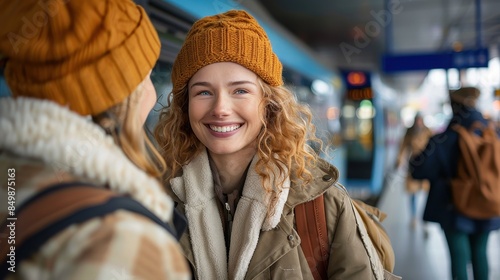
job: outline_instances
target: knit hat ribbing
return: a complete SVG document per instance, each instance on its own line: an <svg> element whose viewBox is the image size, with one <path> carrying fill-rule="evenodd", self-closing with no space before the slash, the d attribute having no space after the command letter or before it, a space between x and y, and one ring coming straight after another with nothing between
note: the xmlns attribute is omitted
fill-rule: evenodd
<svg viewBox="0 0 500 280"><path fill-rule="evenodd" d="M159 58L160 42L155 29L143 8L128 0L90 0L80 1L46 0L24 0L22 1L1 1L0 6L0 16L3 20L0 30L0 52L8 58L5 68L6 80L14 96L25 96L52 100L62 105L67 105L72 110L83 115L96 115L121 102L130 95L144 79Z"/></svg>
<svg viewBox="0 0 500 280"><path fill-rule="evenodd" d="M206 65L218 62L232 62L237 63L256 73L259 77L272 86L278 86L283 84L282 75L282 65L277 56L272 50L271 43L264 30L252 16L243 10L233 10L222 14L205 17L195 22L188 34L182 47L173 65L172 71L173 93L177 92L184 87L195 73Z"/></svg>

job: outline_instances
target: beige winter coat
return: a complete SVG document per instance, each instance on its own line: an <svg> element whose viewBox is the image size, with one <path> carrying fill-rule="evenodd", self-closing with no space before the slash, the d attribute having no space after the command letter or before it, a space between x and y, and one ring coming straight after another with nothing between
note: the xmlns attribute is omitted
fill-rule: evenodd
<svg viewBox="0 0 500 280"><path fill-rule="evenodd" d="M7 184L1 183L0 197L5 198L0 211L0 218L4 221L7 216L7 196L8 190L15 198L15 214L26 200L49 187L60 183L77 181L97 186L108 186L117 193L127 194L141 203L165 222L171 221L173 206L173 202L164 192L159 182L135 166L104 131L87 118L78 115L52 102L23 98L0 98L0 175L1 182L7 182L8 169L15 170L15 184L7 188ZM15 272L8 275L5 279L91 279L95 280L124 279L192 279L187 263L182 258L181 249L175 238L159 225L144 216L125 210L119 210L104 216L90 219L82 223L69 226L51 238L34 253L22 261L16 259L14 268ZM16 234L24 229L16 226ZM12 245L18 250L18 243Z"/></svg>
<svg viewBox="0 0 500 280"><path fill-rule="evenodd" d="M171 184L167 187L179 210L187 215L188 229L182 237L180 242L186 257L194 269L194 276L199 279L312 279L312 275L300 246L301 240L295 229L294 207L325 193L325 207L331 251L329 260L328 273L329 279L359 280L376 279L372 265L380 279L380 265L371 264L370 259L357 227L349 196L343 188L335 186L338 174L336 169L325 162L321 162L322 167L313 169L314 183L304 187L290 183L281 196L274 216L266 218L267 204L259 179L253 168L255 160L251 163L241 198L238 204L234 218L229 257L229 262L226 253L223 230L217 204L219 202L214 190L213 175L210 169L207 155L205 151L182 169L184 174L171 180Z"/></svg>
<svg viewBox="0 0 500 280"><path fill-rule="evenodd" d="M411 156L420 154L427 144L429 140L432 135L432 131L428 127L424 127L419 130L409 128L406 132L400 147L397 158L397 166L404 164L406 169L408 165L407 163ZM407 193L414 193L421 190L428 191L430 187L429 180L417 180L411 177L411 173L407 170L406 178L405 183Z"/></svg>

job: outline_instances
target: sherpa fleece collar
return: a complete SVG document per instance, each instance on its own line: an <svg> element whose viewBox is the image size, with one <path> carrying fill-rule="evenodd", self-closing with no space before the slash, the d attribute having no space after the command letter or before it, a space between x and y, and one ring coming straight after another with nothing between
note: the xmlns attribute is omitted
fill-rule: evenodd
<svg viewBox="0 0 500 280"><path fill-rule="evenodd" d="M244 279L251 259L257 245L260 230L270 230L276 227L280 220L284 205L288 196L291 181L287 179L272 216L266 218L271 194L266 193L262 186L260 177L255 171L256 156L251 163L234 218L229 256L229 264L226 255L223 228L218 209L218 199L215 193L212 173L210 167L207 152L204 151L183 168L183 176L170 180L172 190L185 205L185 209L191 240L198 279Z"/></svg>
<svg viewBox="0 0 500 280"><path fill-rule="evenodd" d="M97 185L109 184L110 188L119 193L125 193L137 200L164 221L171 221L173 208L173 202L162 189L159 182L145 173L132 163L108 135L88 118L79 115L51 101L20 97L15 99L11 98L0 98L0 131L4 132L0 138L0 148L23 157L29 157L41 160L47 164L57 166L58 170L84 178L90 183Z"/></svg>

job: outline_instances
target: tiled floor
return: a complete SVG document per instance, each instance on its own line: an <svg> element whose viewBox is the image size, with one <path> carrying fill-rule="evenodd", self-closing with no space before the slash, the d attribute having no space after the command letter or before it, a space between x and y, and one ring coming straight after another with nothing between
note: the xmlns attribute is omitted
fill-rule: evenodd
<svg viewBox="0 0 500 280"><path fill-rule="evenodd" d="M426 224L429 234L425 238L423 222L419 222L415 228L410 227L409 202L409 198L404 189L402 172L390 175L386 189L379 202L378 207L389 215L383 223L390 237L396 256L395 274L402 276L404 280L446 280L451 279L448 250L445 238L439 226L435 223ZM488 250L490 273L490 280L500 280L500 231L494 231L490 236L488 246ZM422 193L418 196L419 212L422 213L426 198L426 194ZM472 275L468 279L473 280Z"/></svg>

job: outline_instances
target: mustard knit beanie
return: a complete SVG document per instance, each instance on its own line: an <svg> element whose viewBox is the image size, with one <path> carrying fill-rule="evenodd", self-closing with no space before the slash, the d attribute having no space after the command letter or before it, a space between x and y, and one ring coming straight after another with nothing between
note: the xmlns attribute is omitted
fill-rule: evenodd
<svg viewBox="0 0 500 280"><path fill-rule="evenodd" d="M24 0L20 1L0 1L0 17L2 21L0 28L0 56L6 56L5 78L14 96L24 96L52 100L82 115L96 115L121 102L131 94L151 70L159 57L160 45L157 33L143 8L135 4L130 0Z"/></svg>
<svg viewBox="0 0 500 280"><path fill-rule="evenodd" d="M188 34L182 47L173 65L172 72L173 93L177 92L183 88L194 74L203 67L216 62L233 62L241 65L254 72L266 82L272 86L278 86L283 84L282 77L282 66L277 56L272 50L271 43L264 30L252 16L243 10L232 10L221 14L205 17L195 22Z"/></svg>

